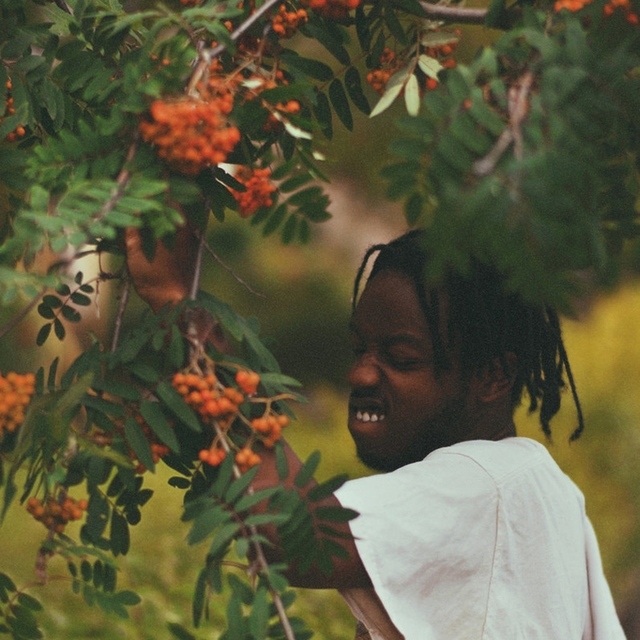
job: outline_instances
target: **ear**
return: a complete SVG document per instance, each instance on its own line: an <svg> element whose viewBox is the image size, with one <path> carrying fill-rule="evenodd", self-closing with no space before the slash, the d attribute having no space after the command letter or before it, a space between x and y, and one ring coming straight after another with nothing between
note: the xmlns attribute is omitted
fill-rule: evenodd
<svg viewBox="0 0 640 640"><path fill-rule="evenodd" d="M477 396L481 402L488 403L492 402L502 397L509 395L514 382L517 368L517 356L512 352L507 352L504 356L495 358L476 373L475 381Z"/></svg>

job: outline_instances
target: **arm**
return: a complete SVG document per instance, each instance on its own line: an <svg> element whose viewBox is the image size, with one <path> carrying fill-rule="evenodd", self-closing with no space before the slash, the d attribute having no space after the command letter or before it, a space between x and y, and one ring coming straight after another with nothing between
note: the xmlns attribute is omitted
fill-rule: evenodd
<svg viewBox="0 0 640 640"><path fill-rule="evenodd" d="M130 228L126 230L125 243L127 266L135 288L142 299L157 313L168 305L173 306L188 297L194 272L193 263L197 250L197 240L191 228L186 225L178 231L174 250L170 251L161 242L157 243L155 254L151 262L144 256L139 230ZM365 568L360 559L347 523L330 523L345 536L339 540L349 554L348 558L334 558L334 572L328 577L316 567L303 575L292 565L287 573L287 577L293 586L312 588L331 588L370 587L371 583ZM230 353L231 349L219 325L205 312L192 314L189 321L195 324L197 334L206 338L221 352ZM274 450L264 448L260 453L261 462L253 484L255 490L271 487L281 483L276 467ZM286 487L293 487L295 478L303 463L288 444L284 442L290 476L283 482ZM282 560L278 548L278 537L275 527L261 527L260 531L272 542L273 548L264 548L270 561ZM339 506L339 502L334 495L317 504L320 506ZM307 491L317 483L311 481L303 491ZM263 510L267 505L259 505L255 511Z"/></svg>

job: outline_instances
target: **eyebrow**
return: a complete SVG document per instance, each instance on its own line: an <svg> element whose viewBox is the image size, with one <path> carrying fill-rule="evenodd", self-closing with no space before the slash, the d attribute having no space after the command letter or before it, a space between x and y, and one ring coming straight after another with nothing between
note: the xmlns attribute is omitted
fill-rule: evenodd
<svg viewBox="0 0 640 640"><path fill-rule="evenodd" d="M385 346L391 346L395 344L409 344L417 346L422 346L425 340L425 339L409 333L399 332L399 333L390 335L385 337L384 342ZM354 322L350 320L348 329L358 337L362 337L361 332L357 328ZM426 342L430 345L430 340L426 338Z"/></svg>

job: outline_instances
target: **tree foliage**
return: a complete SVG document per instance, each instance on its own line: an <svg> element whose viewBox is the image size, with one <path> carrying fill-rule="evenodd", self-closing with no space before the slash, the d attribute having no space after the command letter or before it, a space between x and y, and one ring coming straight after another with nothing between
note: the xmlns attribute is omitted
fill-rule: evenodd
<svg viewBox="0 0 640 640"><path fill-rule="evenodd" d="M389 199L403 200L407 223L429 226L430 275L436 279L446 263L464 270L471 255L499 264L522 295L568 309L578 283L576 273L590 271L603 283L615 276L624 242L637 236L640 122L640 34L637 8L627 0L495 0L484 10L406 0L358 0L122 2L115 0L0 0L0 85L5 107L0 124L0 297L4 306L36 307L41 321L36 344L64 339L107 279L121 283L120 302L109 344L95 341L63 372L57 359L43 364L33 379L0 378L0 476L3 514L17 501L47 528L37 554L38 582L47 581L50 557L65 558L72 588L86 603L123 617L139 601L136 593L117 589L117 559L129 551L131 530L152 498L143 475L161 462L176 472L169 484L184 492L184 521L191 523L187 542L210 544L202 570L194 580L193 623L199 626L211 595L229 589L227 639L311 637L305 623L286 614L293 597L280 566L266 562L260 526L278 526L286 561L331 572L334 557L344 553L332 524L355 515L316 506L345 480L334 478L303 497L301 490L319 462L314 455L307 461L293 488L254 493L248 490L258 459L251 446L258 441L279 451L279 432L292 414L288 402L301 399L261 338L256 321L240 317L226 302L198 291L197 268L192 299L156 316L148 314L130 331L121 331L131 284L122 258L124 229L139 227L145 251L152 256L159 238L169 244L186 217L199 235L200 257L208 250L207 221L238 214L264 236L279 233L284 244L308 241L314 225L330 218L322 156L338 122L351 131L356 110L374 118L400 100L407 110L390 150L398 160L383 169ZM16 638L41 638L36 614L42 605L4 573L0 574L0 632ZM238 357L226 357L192 338L189 318L199 307L216 317L238 347ZM483 46L468 65L456 62L455 51L464 22L504 32L492 46ZM108 266L89 279L74 265L78 257L93 254ZM83 520L78 541L64 534L67 521ZM192 636L175 623L169 629L178 639ZM309 42L320 44L323 53L308 54ZM280 451L280 473L286 477L286 462ZM252 509L268 500L266 513Z"/></svg>

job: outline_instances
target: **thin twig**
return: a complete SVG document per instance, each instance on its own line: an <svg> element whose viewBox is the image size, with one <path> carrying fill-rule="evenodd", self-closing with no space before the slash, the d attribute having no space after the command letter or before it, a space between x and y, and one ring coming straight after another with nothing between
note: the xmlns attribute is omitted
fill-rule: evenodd
<svg viewBox="0 0 640 640"><path fill-rule="evenodd" d="M224 263L221 259L212 249L209 244L205 242L204 247L213 258L226 270L232 275L234 279L247 289L252 294L262 298L268 297L264 294L256 291L245 281L238 276L232 268Z"/></svg>
<svg viewBox="0 0 640 640"><path fill-rule="evenodd" d="M124 280L124 284L121 295L117 313L115 319L111 347L112 354L117 348L122 327L123 319L130 293L131 287L131 280L128 273L128 270L125 265Z"/></svg>
<svg viewBox="0 0 640 640"><path fill-rule="evenodd" d="M213 60L222 54L227 48L227 43L220 43L212 48L203 48L199 53L200 60L195 68L187 87L187 94L191 94L194 89ZM282 0L268 0L243 22L231 33L229 37L232 42L236 41L261 18L265 14Z"/></svg>

